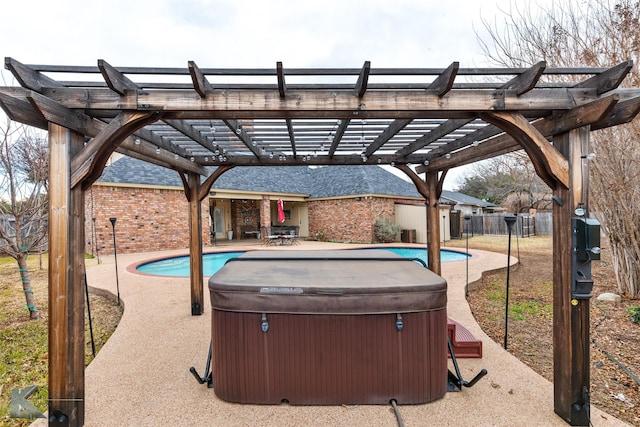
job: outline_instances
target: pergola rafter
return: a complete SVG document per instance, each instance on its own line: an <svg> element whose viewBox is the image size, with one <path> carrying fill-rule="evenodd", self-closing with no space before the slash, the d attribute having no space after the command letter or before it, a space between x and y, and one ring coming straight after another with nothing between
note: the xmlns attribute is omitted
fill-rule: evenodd
<svg viewBox="0 0 640 427"><path fill-rule="evenodd" d="M201 68L190 60L185 68L118 67L101 60L94 66L27 65L6 57L4 66L12 72L20 87L0 87L0 106L11 119L49 131L51 176L50 229L50 308L50 411L54 423L65 417L71 426L84 423L83 335L79 313L83 313L83 192L100 176L109 155L115 151L177 171L181 177L189 207L191 274L191 313L202 314L203 304L201 201L208 195L212 184L227 169L251 165L393 165L406 173L426 200L429 268L440 272L438 196L448 169L524 148L541 176L554 191L554 354L555 413L574 425L588 421L588 362L589 340L588 323L589 299L572 300L571 219L578 204L586 200L582 183L588 179L581 164L590 131L629 122L640 113L640 88L619 88L634 64L630 60L609 68L550 68L542 61L528 68L461 68L456 61L446 68L375 68L366 60L361 68L286 68L279 61L274 68L248 69Z"/></svg>

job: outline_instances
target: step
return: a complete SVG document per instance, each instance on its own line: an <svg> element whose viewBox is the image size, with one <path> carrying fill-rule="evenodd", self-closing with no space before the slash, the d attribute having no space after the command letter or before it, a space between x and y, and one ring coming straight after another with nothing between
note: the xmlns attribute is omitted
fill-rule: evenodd
<svg viewBox="0 0 640 427"><path fill-rule="evenodd" d="M459 323L451 319L448 319L447 331L449 339L453 347L456 358L482 358L482 342L474 337L472 333Z"/></svg>

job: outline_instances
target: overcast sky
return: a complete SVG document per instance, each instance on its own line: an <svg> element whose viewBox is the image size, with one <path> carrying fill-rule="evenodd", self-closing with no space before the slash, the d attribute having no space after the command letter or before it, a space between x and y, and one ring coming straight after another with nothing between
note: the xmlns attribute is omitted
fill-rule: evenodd
<svg viewBox="0 0 640 427"><path fill-rule="evenodd" d="M115 66L186 67L189 60L193 60L202 68L246 67L251 68L274 67L278 60L286 67L361 67L365 60L371 60L371 67L421 67L444 68L456 60L463 67L486 65L474 29L484 36L481 17L492 22L499 13L498 8L508 11L511 0L290 0L60 0L13 0L3 3L0 18L0 56L11 57L25 64L96 65L98 59L103 59ZM444 186L450 189L460 175L452 171Z"/></svg>

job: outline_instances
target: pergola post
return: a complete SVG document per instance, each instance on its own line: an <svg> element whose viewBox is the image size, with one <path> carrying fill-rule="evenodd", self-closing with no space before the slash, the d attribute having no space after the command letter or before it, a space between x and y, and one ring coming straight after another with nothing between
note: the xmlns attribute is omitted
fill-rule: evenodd
<svg viewBox="0 0 640 427"><path fill-rule="evenodd" d="M199 196L200 188L200 178L198 174L190 172L188 176L188 188L184 190L188 192L189 213L190 253L190 278L191 300L191 315L202 315L204 311L203 276L203 265L202 260L203 246L202 239L201 200Z"/></svg>
<svg viewBox="0 0 640 427"><path fill-rule="evenodd" d="M589 299L572 299L572 218L579 202L586 202L583 184L588 177L582 166L581 147L588 147L589 137L589 127L583 127L553 137L553 146L569 160L569 189L559 184L554 191L553 220L553 315L554 328L553 341L554 367L554 411L571 425L589 425L590 411L589 400L590 378Z"/></svg>
<svg viewBox="0 0 640 427"><path fill-rule="evenodd" d="M82 149L84 139L82 135L52 123L49 126L49 185L49 313L49 335L48 339L49 351L49 376L48 380L49 404L49 425L59 425L80 426L84 424L84 309L85 305L84 284L84 205L83 192L80 185L70 188L70 170L71 158Z"/></svg>
<svg viewBox="0 0 640 427"><path fill-rule="evenodd" d="M200 183L200 174L193 172L188 172L188 179L181 172L180 177L183 183L185 195L189 204L190 262L190 273L191 307L192 315L202 315L204 311L203 276L203 264L202 257L203 253L202 230L202 211L201 202L208 197L212 186L219 176L234 166L226 165L217 168L204 182Z"/></svg>
<svg viewBox="0 0 640 427"><path fill-rule="evenodd" d="M438 177L437 172L427 172L425 178L428 193L427 212L427 244L428 266L430 270L439 275L441 274L440 243L439 233L440 229L439 207L438 186Z"/></svg>

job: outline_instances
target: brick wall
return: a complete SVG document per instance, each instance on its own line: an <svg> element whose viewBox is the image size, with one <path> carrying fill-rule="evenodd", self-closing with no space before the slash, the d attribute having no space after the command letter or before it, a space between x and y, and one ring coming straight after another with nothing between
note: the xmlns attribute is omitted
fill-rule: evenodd
<svg viewBox="0 0 640 427"><path fill-rule="evenodd" d="M375 241L374 232L374 225L377 219L386 219L393 220L395 214L394 199L364 197L360 198L313 201L309 201L308 205L309 219L309 237L315 237L321 233L328 240L351 242L370 243Z"/></svg>
<svg viewBox="0 0 640 427"><path fill-rule="evenodd" d="M95 185L91 190L85 192L85 232L86 252L95 255L93 224L92 218L95 217L95 239L100 254L113 254L113 240L112 227L109 217L117 217L115 228L118 253L128 253L172 249L189 248L188 204L183 191L179 190L110 187ZM208 197L202 203L203 245L208 243L210 234Z"/></svg>
<svg viewBox="0 0 640 427"><path fill-rule="evenodd" d="M113 236L109 217L116 217L116 236L119 253L126 253L189 248L188 204L182 190L110 187L97 185L85 193L85 230L86 252L95 255L94 238L91 218L95 217L95 236L100 254L113 254ZM338 241L368 243L375 242L374 225L377 219L394 220L396 203L423 205L420 201L367 197L345 199L308 201L309 237L316 237L316 233L323 233L325 239ZM235 200L231 205L234 228L234 239L250 237L243 234L247 230L259 230L261 210L268 209L270 205L259 200ZM210 228L207 198L202 203L203 244L208 245Z"/></svg>
<svg viewBox="0 0 640 427"><path fill-rule="evenodd" d="M241 200L237 199L232 201L231 206L231 213L234 235L234 239L241 239L254 238L256 237L244 233L248 231L260 231L260 221L261 201L257 200Z"/></svg>

